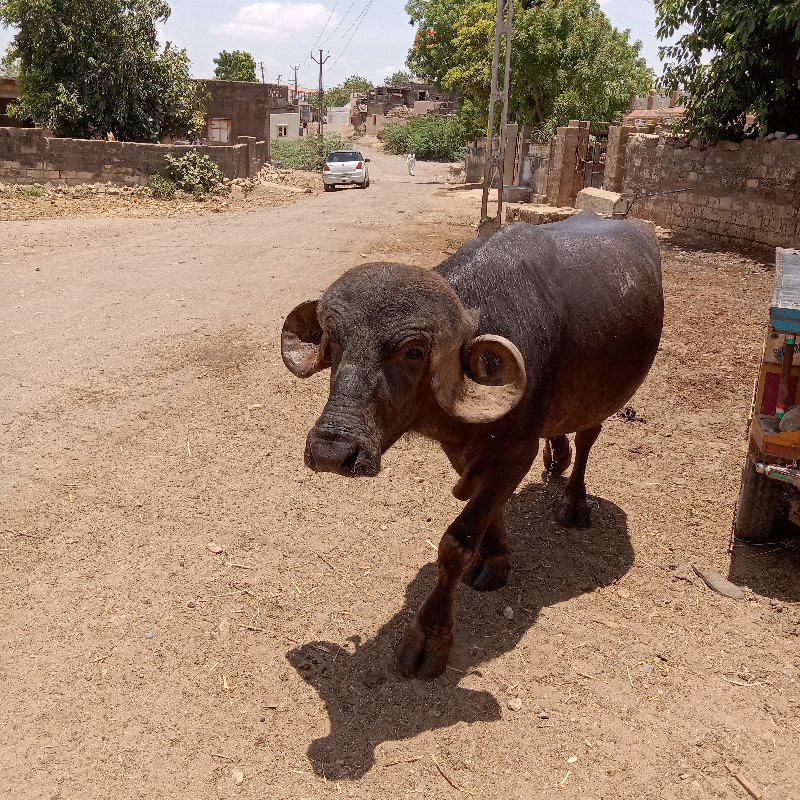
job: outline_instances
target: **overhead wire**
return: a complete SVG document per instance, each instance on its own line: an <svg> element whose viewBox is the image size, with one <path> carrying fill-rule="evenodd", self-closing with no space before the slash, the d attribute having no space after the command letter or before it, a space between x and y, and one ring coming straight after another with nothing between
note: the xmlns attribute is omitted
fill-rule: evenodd
<svg viewBox="0 0 800 800"><path fill-rule="evenodd" d="M337 7L340 0L335 0L334 4L330 12L327 20L325 24L318 35L317 38L312 46L311 50L317 45L328 26Z"/></svg>
<svg viewBox="0 0 800 800"><path fill-rule="evenodd" d="M368 0L364 8L351 25L337 41L338 44L352 29L352 33L342 49L333 61L334 66L339 60L347 49L360 28L374 0Z"/></svg>

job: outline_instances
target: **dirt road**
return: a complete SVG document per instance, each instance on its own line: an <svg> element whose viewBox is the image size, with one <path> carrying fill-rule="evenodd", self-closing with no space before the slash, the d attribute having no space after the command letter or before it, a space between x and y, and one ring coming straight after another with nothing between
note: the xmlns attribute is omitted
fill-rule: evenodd
<svg viewBox="0 0 800 800"><path fill-rule="evenodd" d="M326 397L326 375L298 382L282 366L276 342L284 314L354 263L391 258L429 267L473 233L475 195L437 181L441 167L418 163L416 179L407 178L402 160L373 153L371 188L320 195L289 206L210 218L65 220L5 223L0 230L0 445L4 459L0 479L0 689L0 795L12 798L433 798L746 798L731 770L775 800L800 797L800 556L796 548L727 548L747 411L769 296L770 260L664 239L667 328L655 368L633 403L640 421L610 420L595 449L587 483L597 502L591 531L562 531L551 521L560 486L541 484L539 463L510 504L508 525L514 549L511 583L495 595L462 590L452 669L432 684L401 681L392 668L392 653L405 623L432 583L436 541L461 505L449 494L455 478L443 455L424 441L402 441L387 454L381 477L357 482L307 472L301 463L304 437ZM710 593L691 572L692 563L715 567L747 588L739 603Z"/></svg>

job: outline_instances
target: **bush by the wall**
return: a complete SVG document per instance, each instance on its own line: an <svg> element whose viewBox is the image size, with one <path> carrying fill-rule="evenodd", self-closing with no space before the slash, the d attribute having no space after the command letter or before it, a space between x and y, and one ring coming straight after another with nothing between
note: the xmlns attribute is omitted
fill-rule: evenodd
<svg viewBox="0 0 800 800"><path fill-rule="evenodd" d="M167 162L166 175L178 189L198 195L206 194L221 190L224 182L224 175L219 167L206 155L197 150L192 150L179 157L169 155L165 156Z"/></svg>
<svg viewBox="0 0 800 800"><path fill-rule="evenodd" d="M150 175L148 182L148 191L151 196L158 199L167 199L172 198L177 190L176 184L171 180L158 175Z"/></svg>
<svg viewBox="0 0 800 800"><path fill-rule="evenodd" d="M408 117L404 122L391 123L378 132L378 138L383 141L386 152L397 154L415 153L416 158L420 160L441 161L447 162L464 159L467 136L461 120L457 116L445 117L434 115Z"/></svg>
<svg viewBox="0 0 800 800"><path fill-rule="evenodd" d="M336 150L348 150L353 148L353 141L336 134L326 134L321 138L317 135L312 135L296 140L277 139L270 142L270 160L274 163L278 163L285 167L312 171L321 170L326 157L329 152Z"/></svg>

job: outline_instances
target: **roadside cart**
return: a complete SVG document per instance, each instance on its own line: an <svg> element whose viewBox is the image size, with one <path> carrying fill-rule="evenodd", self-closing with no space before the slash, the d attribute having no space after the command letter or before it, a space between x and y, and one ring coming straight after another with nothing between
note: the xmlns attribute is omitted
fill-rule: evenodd
<svg viewBox="0 0 800 800"><path fill-rule="evenodd" d="M787 523L800 524L800 408L793 411L792 407L800 404L798 386L800 379L800 250L778 248L769 323L761 366L755 388L749 432L748 452L745 461L735 517L735 533L739 538L757 542L770 540L786 529Z"/></svg>

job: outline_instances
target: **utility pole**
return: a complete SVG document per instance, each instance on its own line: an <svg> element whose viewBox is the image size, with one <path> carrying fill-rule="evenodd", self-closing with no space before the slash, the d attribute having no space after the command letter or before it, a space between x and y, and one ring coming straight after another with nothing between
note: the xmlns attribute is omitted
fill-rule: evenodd
<svg viewBox="0 0 800 800"><path fill-rule="evenodd" d="M290 67L294 72L294 93L293 102L296 103L298 102L298 94L299 96L298 87L298 81L297 74L300 65L290 66Z"/></svg>
<svg viewBox="0 0 800 800"><path fill-rule="evenodd" d="M509 81L513 15L513 0L496 0L495 33L492 68L486 155L479 236L487 236L500 228L501 224L504 162L505 158ZM488 215L488 201L490 186L497 175L498 194L496 215L492 219ZM503 40L505 49L504 77L501 89L498 85L499 58ZM495 108L498 101L502 104L500 126L497 132L498 145L495 149L494 143L496 126L495 115Z"/></svg>
<svg viewBox="0 0 800 800"><path fill-rule="evenodd" d="M265 83L265 69L263 61L259 62L260 72L261 70L262 83Z"/></svg>
<svg viewBox="0 0 800 800"><path fill-rule="evenodd" d="M281 83L282 75L283 74L279 73L277 79L277 84L280 85Z"/></svg>
<svg viewBox="0 0 800 800"><path fill-rule="evenodd" d="M323 59L323 51L320 47L319 52L319 59L316 58L312 51L311 56L312 60L319 65L319 77L318 100L318 112L319 116L318 121L318 133L321 138L323 135L323 83L322 77L323 73L323 64L326 63L329 58L329 54Z"/></svg>

